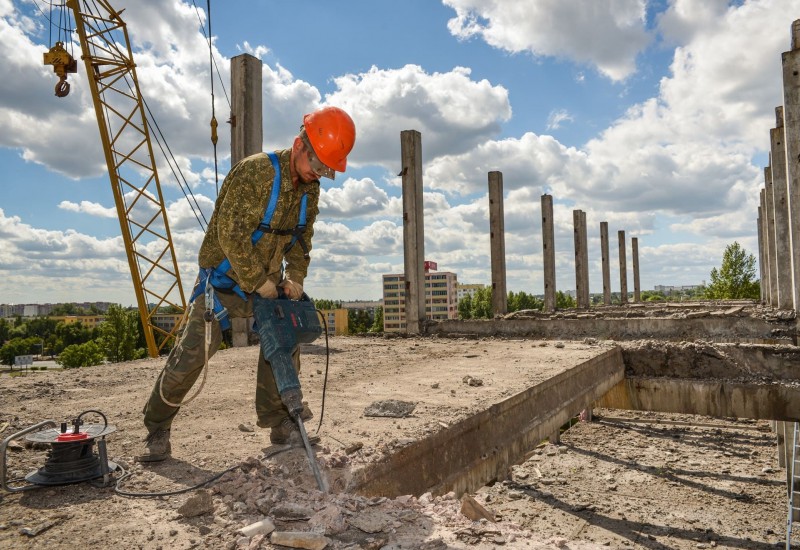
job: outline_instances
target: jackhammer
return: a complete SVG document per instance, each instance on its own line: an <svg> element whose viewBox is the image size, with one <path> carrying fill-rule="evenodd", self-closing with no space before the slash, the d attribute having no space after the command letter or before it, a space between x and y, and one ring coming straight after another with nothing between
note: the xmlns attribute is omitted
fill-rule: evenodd
<svg viewBox="0 0 800 550"><path fill-rule="evenodd" d="M270 364L281 400L286 407L292 419L297 425L308 457L309 463L320 490L324 492L328 492L328 486L320 471L301 416L303 408L301 385L291 357L300 343L311 343L322 334L322 328L313 303L304 292L300 300L289 300L281 293L278 299L266 299L254 293L253 311L255 322L255 329L259 336L261 349L264 359Z"/></svg>

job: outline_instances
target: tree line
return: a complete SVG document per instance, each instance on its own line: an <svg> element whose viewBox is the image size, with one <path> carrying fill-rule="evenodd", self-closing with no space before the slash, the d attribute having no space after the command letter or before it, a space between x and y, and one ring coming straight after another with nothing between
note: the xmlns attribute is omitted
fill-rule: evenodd
<svg viewBox="0 0 800 550"><path fill-rule="evenodd" d="M104 362L120 362L146 357L146 345L138 311L134 309L126 309L114 303L104 314L105 320L95 328L86 327L82 322L67 323L44 317L25 319L18 316L13 324L6 319L0 319L0 363L13 366L15 356L26 355L56 356L56 362L66 368L73 368L100 364ZM64 311L70 311L68 305Z"/></svg>
<svg viewBox="0 0 800 550"><path fill-rule="evenodd" d="M120 362L146 357L146 345L138 311L113 304L105 314L105 321L96 328L89 328L80 323L66 323L45 317L26 319L17 316L15 323L0 317L0 364L13 365L15 356L32 354L57 356L56 362L67 368L95 365L104 362ZM685 297L693 299L760 299L760 281L756 279L755 256L747 252L738 242L732 242L724 251L720 268L711 269L709 285L695 290ZM458 314L460 319L492 319L491 287L484 287L458 301ZM383 332L383 307L377 307L374 312L367 310L348 310L349 334ZM517 292L509 291L507 298L507 311L543 310L543 300L523 291ZM576 308L575 298L559 290L556 295L556 309ZM656 291L642 291L642 301L670 300L675 297ZM316 309L340 309L343 302L323 299L314 301ZM60 314L74 314L79 312L73 305L64 304ZM592 303L598 303L602 298L596 295Z"/></svg>

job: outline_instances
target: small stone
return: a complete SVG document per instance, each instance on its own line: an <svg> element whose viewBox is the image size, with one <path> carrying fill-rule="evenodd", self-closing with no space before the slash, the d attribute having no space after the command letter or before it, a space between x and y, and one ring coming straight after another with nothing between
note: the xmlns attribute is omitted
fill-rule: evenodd
<svg viewBox="0 0 800 550"><path fill-rule="evenodd" d="M553 345L557 348L564 348L565 346L566 345L562 342L558 342Z"/></svg>
<svg viewBox="0 0 800 550"><path fill-rule="evenodd" d="M186 518L195 517L214 512L213 501L211 495L208 491L201 490L187 500L177 511L180 515Z"/></svg>
<svg viewBox="0 0 800 550"><path fill-rule="evenodd" d="M347 530L347 523L340 508L332 504L330 504L315 514L310 518L309 523L313 531L323 533L326 535L334 535L342 533Z"/></svg>
<svg viewBox="0 0 800 550"><path fill-rule="evenodd" d="M274 523L268 518L264 518L264 519L246 526L240 529L240 533L247 537L252 537L256 535L266 535L274 531L275 527Z"/></svg>
<svg viewBox="0 0 800 550"><path fill-rule="evenodd" d="M322 550L332 541L325 536L313 533L303 532L290 532L274 531L270 537L270 542L274 544L286 546L293 548L299 548L309 550Z"/></svg>
<svg viewBox="0 0 800 550"><path fill-rule="evenodd" d="M255 430L253 426L248 424L242 423L243 424L239 424L238 429L243 432L250 433L254 432Z"/></svg>
<svg viewBox="0 0 800 550"><path fill-rule="evenodd" d="M438 382L431 385L432 390L433 389L437 389L441 386L440 385Z"/></svg>
<svg viewBox="0 0 800 550"><path fill-rule="evenodd" d="M276 506L271 510L272 516L276 519L293 521L310 519L314 514L313 509L294 503L285 503Z"/></svg>
<svg viewBox="0 0 800 550"><path fill-rule="evenodd" d="M392 417L401 418L410 415L413 411L416 405L415 403L389 399L389 400L376 401L369 405L364 411L364 416L375 417Z"/></svg>
<svg viewBox="0 0 800 550"><path fill-rule="evenodd" d="M460 513L472 521L477 521L484 519L495 523L495 514L477 502L474 498L467 494L463 494L461 501L461 506Z"/></svg>
<svg viewBox="0 0 800 550"><path fill-rule="evenodd" d="M361 442L357 442L352 444L345 448L345 454L350 455L354 453L363 448L363 443Z"/></svg>

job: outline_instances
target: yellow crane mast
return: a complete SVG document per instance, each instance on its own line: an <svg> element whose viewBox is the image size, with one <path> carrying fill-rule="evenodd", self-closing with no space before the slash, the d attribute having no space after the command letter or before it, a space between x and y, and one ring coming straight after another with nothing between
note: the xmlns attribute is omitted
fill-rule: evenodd
<svg viewBox="0 0 800 550"><path fill-rule="evenodd" d="M117 11L105 0L67 0L66 5L72 11L85 65L124 243L149 355L155 358L181 325L177 322L171 330L157 320L158 314L166 310L181 314L187 309L152 148L151 140L126 25L120 16L123 10ZM75 63L60 42L44 55L44 62L53 66L60 79L55 94L64 97L69 91L65 73L75 72Z"/></svg>

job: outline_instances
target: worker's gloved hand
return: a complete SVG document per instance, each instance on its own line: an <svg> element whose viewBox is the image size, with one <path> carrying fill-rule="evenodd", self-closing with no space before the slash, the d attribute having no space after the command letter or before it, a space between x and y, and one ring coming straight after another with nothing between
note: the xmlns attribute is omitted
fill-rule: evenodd
<svg viewBox="0 0 800 550"><path fill-rule="evenodd" d="M293 281L288 278L284 278L278 286L282 287L287 297L294 300L298 300L302 297L303 293L303 286L300 284Z"/></svg>
<svg viewBox="0 0 800 550"><path fill-rule="evenodd" d="M262 286L256 289L256 291L261 297L269 299L276 299L278 296L276 285L272 281L268 279Z"/></svg>

